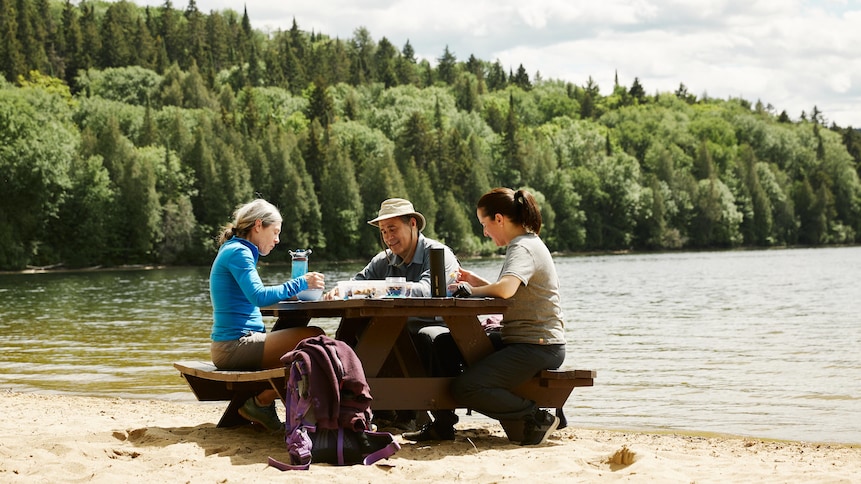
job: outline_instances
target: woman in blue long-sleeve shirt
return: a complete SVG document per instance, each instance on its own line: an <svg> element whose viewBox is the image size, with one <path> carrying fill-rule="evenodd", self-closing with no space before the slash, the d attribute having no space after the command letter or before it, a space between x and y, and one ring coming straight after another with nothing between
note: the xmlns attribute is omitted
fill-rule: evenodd
<svg viewBox="0 0 861 484"><path fill-rule="evenodd" d="M239 207L234 214L234 221L225 226L218 239L219 249L210 272L210 290L214 319L211 334L211 353L213 362L219 369L249 369L276 368L282 365L280 358L295 347L302 339L323 334L321 329L314 327L297 327L266 333L260 307L269 306L309 288L322 289L324 285L323 274L312 272L279 285L269 286L263 285L256 268L259 257L268 255L279 242L282 218L278 209L265 200L258 199ZM275 390L266 390L248 400L239 410L240 415L273 431L284 429L275 409Z"/></svg>

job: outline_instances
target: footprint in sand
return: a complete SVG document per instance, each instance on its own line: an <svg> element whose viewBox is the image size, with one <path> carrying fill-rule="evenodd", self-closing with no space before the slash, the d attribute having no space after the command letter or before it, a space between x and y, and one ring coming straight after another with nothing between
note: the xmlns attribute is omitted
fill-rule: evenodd
<svg viewBox="0 0 861 484"><path fill-rule="evenodd" d="M627 466L633 463L635 459L636 453L630 450L626 446L622 446L622 448L616 451L612 456L608 458L606 462L607 464Z"/></svg>

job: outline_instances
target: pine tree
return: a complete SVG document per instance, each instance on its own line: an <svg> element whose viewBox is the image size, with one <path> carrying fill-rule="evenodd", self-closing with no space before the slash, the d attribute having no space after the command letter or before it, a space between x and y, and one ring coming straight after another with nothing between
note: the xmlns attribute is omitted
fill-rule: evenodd
<svg viewBox="0 0 861 484"><path fill-rule="evenodd" d="M137 58L136 64L147 69L154 70L157 65L157 55L154 40L147 26L143 19L138 17L133 37L133 40L136 51L135 57Z"/></svg>
<svg viewBox="0 0 861 484"><path fill-rule="evenodd" d="M194 109L215 109L216 103L197 67L196 61L192 59L190 67L181 82L183 105L184 107Z"/></svg>
<svg viewBox="0 0 861 484"><path fill-rule="evenodd" d="M522 64L520 64L518 68L517 73L513 76L511 80L512 84L516 85L525 91L531 90L532 86L530 81L529 76Z"/></svg>
<svg viewBox="0 0 861 484"><path fill-rule="evenodd" d="M13 4L13 0L0 0L0 65L7 80L11 82L16 82L19 76L27 74L27 65L18 36L18 24L15 6Z"/></svg>
<svg viewBox="0 0 861 484"><path fill-rule="evenodd" d="M164 47L167 58L167 62L171 64L175 62L181 64L184 62L183 55L184 40L182 36L178 18L178 13L173 7L171 0L165 0L159 9L160 13L158 33L164 43Z"/></svg>
<svg viewBox="0 0 861 484"><path fill-rule="evenodd" d="M438 57L437 76L442 82L448 85L454 84L457 72L456 69L456 56L449 49L447 44L442 55L439 59Z"/></svg>
<svg viewBox="0 0 861 484"><path fill-rule="evenodd" d="M255 41L252 40L250 43L249 49L248 64L247 85L252 87L265 86L264 73L261 67L261 61L259 51Z"/></svg>
<svg viewBox="0 0 861 484"><path fill-rule="evenodd" d="M507 78L503 68L498 58L490 67L487 77L487 86L490 91L501 90L508 86Z"/></svg>
<svg viewBox="0 0 861 484"><path fill-rule="evenodd" d="M149 98L147 98L143 120L138 141L138 146L146 146L155 145L158 141L158 126L153 118L151 104Z"/></svg>
<svg viewBox="0 0 861 484"><path fill-rule="evenodd" d="M123 2L110 4L102 19L100 31L101 44L102 48L99 54L99 66L103 68L131 65L140 65L140 60L137 56L136 47L130 44L134 37L134 33L137 27L134 8L131 3Z"/></svg>
<svg viewBox="0 0 861 484"><path fill-rule="evenodd" d="M398 80L398 84L403 85L416 85L418 82L418 78L416 68L416 60L414 50L408 39L396 60L396 72Z"/></svg>
<svg viewBox="0 0 861 484"><path fill-rule="evenodd" d="M469 72L476 76L477 79L482 80L484 79L485 75L483 63L471 53L468 59L464 66L467 72Z"/></svg>
<svg viewBox="0 0 861 484"><path fill-rule="evenodd" d="M91 4L80 4L81 15L79 21L81 36L81 48L79 51L81 55L78 59L78 70L85 70L100 67L96 56L101 50L101 37L99 33L98 22L95 13L95 6Z"/></svg>
<svg viewBox="0 0 861 484"><path fill-rule="evenodd" d="M315 119L311 123L310 127L307 131L307 137L304 146L303 155L306 171L310 174L315 192L318 198L321 196L322 180L325 174L326 162L327 158L326 147L324 140L324 130L319 121Z"/></svg>
<svg viewBox="0 0 861 484"><path fill-rule="evenodd" d="M39 35L37 28L36 14L33 4L30 0L16 0L15 10L17 15L17 40L24 58L24 63L26 72L33 70L46 71L48 66L47 57L44 50L44 38L45 34Z"/></svg>
<svg viewBox="0 0 861 484"><path fill-rule="evenodd" d="M63 68L62 59L59 57L57 43L57 32L49 0L35 0L35 11L34 28L36 39L42 46L41 49L45 56L45 65L38 67L38 70L49 75L62 78L63 74Z"/></svg>
<svg viewBox="0 0 861 484"><path fill-rule="evenodd" d="M375 70L377 77L377 81L382 82L387 89L398 85L398 78L396 74L395 65L397 54L396 50L386 37L383 37L378 44L374 57Z"/></svg>
<svg viewBox="0 0 861 484"><path fill-rule="evenodd" d="M184 14L186 21L185 26L181 33L184 38L183 44L184 48L184 64L180 65L185 69L189 69L192 63L195 63L203 78L208 81L214 78L215 73L209 53L209 48L207 44L206 27L206 22L203 15L198 9L195 0L190 0Z"/></svg>
<svg viewBox="0 0 861 484"><path fill-rule="evenodd" d="M519 186L522 182L522 169L524 161L522 154L522 148L519 130L519 121L516 112L516 107L513 92L509 96L509 107L504 130L501 142L500 154L501 158L499 168L497 175L500 179L502 185L507 186Z"/></svg>
<svg viewBox="0 0 861 484"><path fill-rule="evenodd" d="M291 35L285 37L282 42L280 55L283 59L284 73L286 83L290 92L295 95L300 94L307 85L307 76L305 67L301 59L305 56L300 57L297 53L305 50L300 46L298 49L294 47L294 36L291 32Z"/></svg>
<svg viewBox="0 0 861 484"><path fill-rule="evenodd" d="M407 173L407 165L412 164L421 171L425 171L431 154L431 148L430 127L421 112L415 111L409 116L396 140L395 154L400 168L403 173Z"/></svg>
<svg viewBox="0 0 861 484"><path fill-rule="evenodd" d="M357 255L353 250L360 238L360 224L364 224L364 215L360 194L352 161L343 149L337 148L334 144L326 147L329 159L327 163L328 167L323 174L320 202L323 231L326 242L326 248L322 255L331 259L347 259Z"/></svg>
<svg viewBox="0 0 861 484"><path fill-rule="evenodd" d="M229 63L229 46L228 27L225 18L218 12L212 12L205 18L206 45L209 47L207 63L209 68L203 71L208 75L214 75L227 67ZM207 78L211 86L214 78Z"/></svg>
<svg viewBox="0 0 861 484"><path fill-rule="evenodd" d="M350 58L351 62L350 73L350 83L355 86L361 85L374 80L373 61L372 57L376 47L368 29L361 27L355 30L354 35L350 42Z"/></svg>
<svg viewBox="0 0 861 484"><path fill-rule="evenodd" d="M629 91L630 96L637 101L638 104L643 104L645 101L645 91L643 87L640 83L638 78L636 76Z"/></svg>
<svg viewBox="0 0 861 484"><path fill-rule="evenodd" d="M331 123L334 122L334 103L325 86L320 79L317 83L312 83L309 92L309 102L305 112L306 117L312 121L317 120L325 131Z"/></svg>

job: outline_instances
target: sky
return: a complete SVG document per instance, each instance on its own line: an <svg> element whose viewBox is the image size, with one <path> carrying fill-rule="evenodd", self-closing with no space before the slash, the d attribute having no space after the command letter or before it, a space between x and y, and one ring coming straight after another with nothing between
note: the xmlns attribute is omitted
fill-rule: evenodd
<svg viewBox="0 0 861 484"><path fill-rule="evenodd" d="M636 77L647 93L676 91L683 82L690 94L722 99L739 98L772 106L776 115L785 110L794 121L818 108L827 123L861 128L861 0L406 0L195 0L203 14L215 10L246 8L254 28L271 32L290 29L294 18L301 30L350 40L357 28L365 27L376 42L385 37L400 50L408 40L418 56L436 65L446 47L461 62L472 56L492 62L498 59L507 72L523 65L531 78L560 79L583 87L591 77L605 95L612 91L617 75L619 83L629 89ZM138 5L163 5L164 0L131 0ZM186 9L188 0L171 0L175 9Z"/></svg>

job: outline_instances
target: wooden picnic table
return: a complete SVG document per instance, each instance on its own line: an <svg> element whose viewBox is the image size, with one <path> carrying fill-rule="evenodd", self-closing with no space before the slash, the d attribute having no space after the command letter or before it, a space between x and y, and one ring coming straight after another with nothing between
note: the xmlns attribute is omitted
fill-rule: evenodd
<svg viewBox="0 0 861 484"><path fill-rule="evenodd" d="M474 363L493 351L493 346L480 323L479 315L502 314L510 304L508 300L492 298L449 298L363 298L325 301L286 301L262 309L264 316L276 316L280 319L305 321L317 318L340 318L337 337L351 344L362 363L374 400L373 408L377 410L431 410L441 408L456 408L448 390L451 378L428 377L408 334L407 325L410 318L439 318L446 324L467 365Z"/></svg>
<svg viewBox="0 0 861 484"><path fill-rule="evenodd" d="M287 301L262 309L263 314L290 320L306 320L325 317L340 317L337 337L351 344L362 363L374 400L372 405L375 410L421 410L454 409L458 407L449 390L452 377L428 377L408 334L407 323L412 318L439 318L446 324L467 365L472 365L495 350L478 316L504 313L510 304L508 300L496 298L448 298L412 298L356 299L306 302L300 301ZM515 391L535 401L539 406L561 408L575 386L592 386L595 372L590 370L546 370Z"/></svg>
<svg viewBox="0 0 861 484"><path fill-rule="evenodd" d="M412 318L439 318L446 324L467 365L473 364L495 350L479 319L481 315L503 314L511 302L495 298L448 298L399 298L302 301L286 301L260 309L264 316L278 316L275 328L298 324L313 324L314 318L340 318L336 337L350 343L361 361L373 397L372 408L376 410L434 410L459 408L450 393L451 377L435 377L427 375L407 330L408 321ZM235 410L250 396L266 388L274 388L281 394L284 388L286 372L284 368L252 371L216 370L210 362L178 362L173 365L179 370L200 400L231 400L218 426L231 426L245 422ZM592 386L597 372L590 370L545 370L513 391L545 408L562 408L575 387ZM501 422L511 440L519 440L519 422Z"/></svg>

